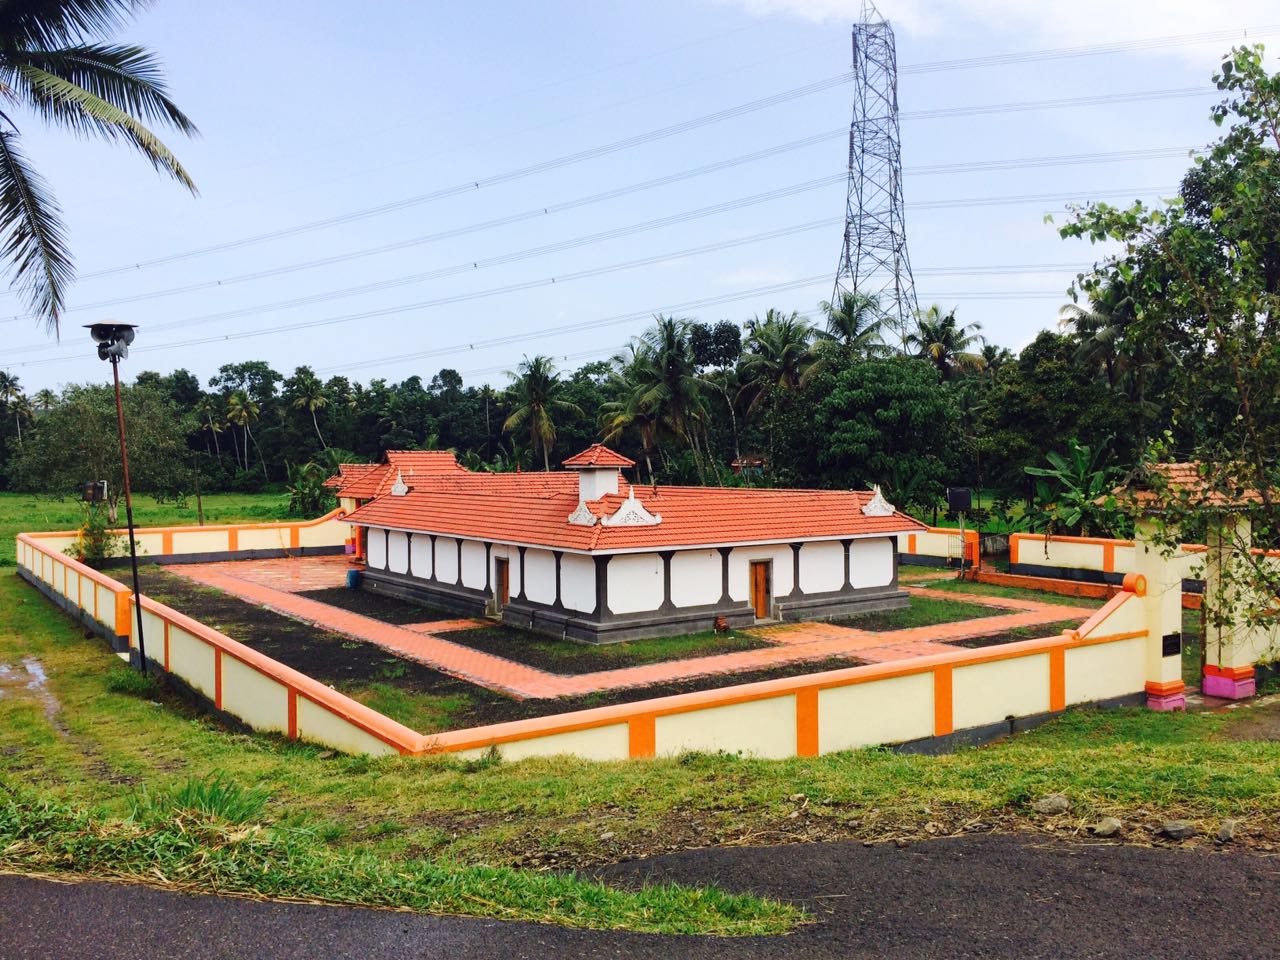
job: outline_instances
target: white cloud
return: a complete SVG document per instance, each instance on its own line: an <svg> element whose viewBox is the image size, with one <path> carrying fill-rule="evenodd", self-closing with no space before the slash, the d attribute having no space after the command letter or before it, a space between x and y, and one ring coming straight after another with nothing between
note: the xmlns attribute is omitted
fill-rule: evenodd
<svg viewBox="0 0 1280 960"><path fill-rule="evenodd" d="M932 36L960 29L977 29L1029 39L1046 46L1066 46L1227 31L1249 27L1275 26L1278 18L1274 0L1220 0L1214 4L1198 0L1077 0L1067 3L1038 0L878 0L877 9L903 33ZM712 0L717 3L741 8L753 15L790 17L816 23L850 23L858 17L862 0ZM1175 46L1156 49L1159 53L1181 55L1188 47Z"/></svg>

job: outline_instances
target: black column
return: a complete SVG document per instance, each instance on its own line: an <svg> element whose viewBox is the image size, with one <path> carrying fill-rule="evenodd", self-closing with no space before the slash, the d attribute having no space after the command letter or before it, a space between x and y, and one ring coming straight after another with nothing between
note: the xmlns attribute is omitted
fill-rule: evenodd
<svg viewBox="0 0 1280 960"><path fill-rule="evenodd" d="M661 551L660 555L663 565L663 598L659 610L663 612L672 612L675 608L671 598L671 562L674 551Z"/></svg>
<svg viewBox="0 0 1280 960"><path fill-rule="evenodd" d="M608 596L607 575L609 556L593 556L595 568L595 585L596 605L592 616L598 621L602 621L610 616L608 605Z"/></svg>
<svg viewBox="0 0 1280 960"><path fill-rule="evenodd" d="M413 539L413 532L406 532L407 549L406 570L408 576L413 576L413 563L412 559Z"/></svg>
<svg viewBox="0 0 1280 960"><path fill-rule="evenodd" d="M519 575L520 579L519 588L517 599L523 600L527 600L525 585L525 559L526 547L519 545L518 550Z"/></svg>
<svg viewBox="0 0 1280 960"><path fill-rule="evenodd" d="M843 575L842 590L847 590L851 589L850 563L851 555L851 540L842 540L844 572Z"/></svg>
<svg viewBox="0 0 1280 960"><path fill-rule="evenodd" d="M726 605L732 602L730 595L730 556L732 548L726 547L722 547L717 549L722 559L722 592L720 600L720 605Z"/></svg>
<svg viewBox="0 0 1280 960"><path fill-rule="evenodd" d="M432 581L438 581L436 543L437 537L433 534L429 534L430 544L431 566L431 575L429 579Z"/></svg>
<svg viewBox="0 0 1280 960"><path fill-rule="evenodd" d="M553 551L555 574L555 599L552 607L557 610L564 610L561 594L561 567L562 551Z"/></svg>
<svg viewBox="0 0 1280 960"><path fill-rule="evenodd" d="M802 594L800 579L800 555L802 543L792 543L791 546L793 553L793 587L791 593L787 596L797 597Z"/></svg>

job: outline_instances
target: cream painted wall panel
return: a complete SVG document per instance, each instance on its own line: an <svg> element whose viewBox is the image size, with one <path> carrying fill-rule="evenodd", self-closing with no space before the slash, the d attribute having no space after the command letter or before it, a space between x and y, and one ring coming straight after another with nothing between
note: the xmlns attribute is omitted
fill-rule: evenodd
<svg viewBox="0 0 1280 960"><path fill-rule="evenodd" d="M608 587L607 592L609 610L616 614L655 611L661 606L664 592L664 577L662 560L659 554L646 554L613 555L609 560L607 578Z"/></svg>
<svg viewBox="0 0 1280 960"><path fill-rule="evenodd" d="M368 528L366 564L369 568L378 570L385 569L387 561L387 532L380 528Z"/></svg>
<svg viewBox="0 0 1280 960"><path fill-rule="evenodd" d="M483 542L464 539L462 549L462 585L471 589L482 590L486 587L486 550Z"/></svg>
<svg viewBox="0 0 1280 960"><path fill-rule="evenodd" d="M387 535L387 568L391 573L404 574L408 572L408 538L406 533L399 531L389 531Z"/></svg>
<svg viewBox="0 0 1280 960"><path fill-rule="evenodd" d="M436 538L435 553L435 575L438 581L448 584L458 583L458 552L457 541L453 538L440 536Z"/></svg>
<svg viewBox="0 0 1280 960"><path fill-rule="evenodd" d="M284 685L232 657L224 655L222 659L222 709L241 719L256 731L275 731L288 733L288 691Z"/></svg>
<svg viewBox="0 0 1280 960"><path fill-rule="evenodd" d="M629 732L627 723L613 725L557 734L500 744L498 749L504 760L514 761L530 757L543 757L559 755L570 755L584 759L604 761L626 759L629 755Z"/></svg>
<svg viewBox="0 0 1280 960"><path fill-rule="evenodd" d="M1111 634L1132 632L1146 629L1142 599L1130 594L1130 598L1125 602L1105 620L1090 632L1090 636L1099 637Z"/></svg>
<svg viewBox="0 0 1280 960"><path fill-rule="evenodd" d="M292 545L292 537L291 530L286 527L272 527L263 529L241 528L237 535L239 550L254 549L289 550Z"/></svg>
<svg viewBox="0 0 1280 960"><path fill-rule="evenodd" d="M800 552L800 584L802 592L809 594L830 592L838 590L844 585L844 546L837 542L804 543Z"/></svg>
<svg viewBox="0 0 1280 960"><path fill-rule="evenodd" d="M730 552L729 591L732 600L745 602L750 598L749 575L749 563L753 560L773 560L773 594L775 598L789 594L792 590L794 581L794 564L792 550L788 544L772 546L735 548Z"/></svg>
<svg viewBox="0 0 1280 960"><path fill-rule="evenodd" d="M341 546L350 535L350 525L334 520L330 520L314 526L302 526L299 530L299 542L301 546L311 547L322 546Z"/></svg>
<svg viewBox="0 0 1280 960"><path fill-rule="evenodd" d="M679 551L673 555L671 563L671 600L676 607L689 607L713 604L721 600L723 569L722 559L718 549L697 551Z"/></svg>
<svg viewBox="0 0 1280 960"><path fill-rule="evenodd" d="M135 529L135 539L137 543L137 551L139 555L155 556L162 553L163 540L161 533L149 533Z"/></svg>
<svg viewBox="0 0 1280 960"><path fill-rule="evenodd" d="M395 749L377 738L300 695L297 701L299 738L353 753L365 753L376 756L397 753Z"/></svg>
<svg viewBox="0 0 1280 960"><path fill-rule="evenodd" d="M143 608L142 615L148 658L163 664L164 656L164 620L154 613ZM131 642L133 646L137 646L137 618L136 611L131 610L130 629Z"/></svg>
<svg viewBox="0 0 1280 960"><path fill-rule="evenodd" d="M97 621L114 628L115 616L115 591L99 583L96 587L97 593ZM90 612L93 606L89 606Z"/></svg>
<svg viewBox="0 0 1280 960"><path fill-rule="evenodd" d="M553 604L556 596L555 563L554 555L549 551L530 548L525 551L525 594L530 601L545 604Z"/></svg>
<svg viewBox="0 0 1280 960"><path fill-rule="evenodd" d="M173 535L173 554L226 552L229 548L229 541L228 532L224 530L208 530L204 531L176 531Z"/></svg>
<svg viewBox="0 0 1280 960"><path fill-rule="evenodd" d="M893 543L889 538L878 539L855 540L850 544L849 573L850 584L854 588L870 588L888 586L892 581L894 573L893 556Z"/></svg>
<svg viewBox="0 0 1280 960"><path fill-rule="evenodd" d="M170 626L170 652L169 656L170 672L180 677L191 687L213 700L216 692L215 683L214 649L209 645L176 626Z"/></svg>
<svg viewBox="0 0 1280 960"><path fill-rule="evenodd" d="M1049 657L1047 653L955 668L952 675L953 691L954 728L958 730L1001 721L1010 716L1021 716L1047 712L1049 708Z"/></svg>
<svg viewBox="0 0 1280 960"><path fill-rule="evenodd" d="M580 612L589 613L595 610L596 602L595 562L591 557L565 553L561 560L561 586L562 602L566 608Z"/></svg>
<svg viewBox="0 0 1280 960"><path fill-rule="evenodd" d="M1145 684L1145 637L1065 650L1065 700L1067 704L1086 703L1143 691Z"/></svg>
<svg viewBox="0 0 1280 960"><path fill-rule="evenodd" d="M659 717L655 721L655 751L658 756L676 754L687 751L715 751L738 752L766 758L794 757L796 749L796 703L793 694L768 699Z"/></svg>
<svg viewBox="0 0 1280 960"><path fill-rule="evenodd" d="M827 753L874 745L898 743L930 736L934 733L933 673L924 673L869 682L819 691L819 753Z"/></svg>
<svg viewBox="0 0 1280 960"><path fill-rule="evenodd" d="M429 579L432 575L432 553L430 536L423 534L415 534L411 539L411 568L413 576L424 579Z"/></svg>

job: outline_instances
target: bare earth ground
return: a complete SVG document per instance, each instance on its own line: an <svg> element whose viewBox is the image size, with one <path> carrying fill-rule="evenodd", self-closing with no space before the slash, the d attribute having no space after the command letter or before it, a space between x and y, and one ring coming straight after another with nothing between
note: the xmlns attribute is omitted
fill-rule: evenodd
<svg viewBox="0 0 1280 960"><path fill-rule="evenodd" d="M1251 854L1037 841L1017 836L982 836L909 845L840 843L697 850L602 869L596 874L613 883L678 881L752 892L803 903L816 921L782 937L733 939L594 932L530 924L213 897L101 882L56 883L41 879L0 875L0 955L10 960L164 957L168 960L212 960L240 956L270 960L480 958L748 958L997 958L1003 960L1158 957L1273 958L1280 929L1280 909L1274 897L1280 860Z"/></svg>

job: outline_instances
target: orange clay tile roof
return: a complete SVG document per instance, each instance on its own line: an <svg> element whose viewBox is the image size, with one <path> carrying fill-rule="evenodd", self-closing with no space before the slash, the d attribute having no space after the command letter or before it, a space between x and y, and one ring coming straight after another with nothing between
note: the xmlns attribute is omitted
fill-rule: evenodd
<svg viewBox="0 0 1280 960"><path fill-rule="evenodd" d="M377 464L362 464L354 463L348 464L344 463L338 465L339 473L329 478L324 482L324 486L332 488L340 488L373 470L381 470L383 465Z"/></svg>
<svg viewBox="0 0 1280 960"><path fill-rule="evenodd" d="M563 461L563 466L571 468L592 467L611 467L628 468L634 466L635 462L616 452L600 443L595 443L585 450Z"/></svg>
<svg viewBox="0 0 1280 960"><path fill-rule="evenodd" d="M1255 505L1263 501L1258 489L1247 488L1229 473L1200 462L1180 462L1149 465L1147 478L1132 485L1125 485L1115 489L1114 494L1118 499L1146 506L1158 507L1176 504L1186 507L1216 508L1225 509Z"/></svg>
<svg viewBox="0 0 1280 960"><path fill-rule="evenodd" d="M632 490L648 511L661 516L661 524L645 526L570 525L568 518L578 505L578 478L574 473L478 474L462 470L458 474L405 479L411 491L405 496L382 495L354 511L347 519L356 524L585 551L608 551L894 534L925 529L925 525L905 515L867 516L861 510L874 495L869 491L781 490L696 487L633 487L620 479L620 493L588 502L587 508L598 517L614 514Z"/></svg>
<svg viewBox="0 0 1280 960"><path fill-rule="evenodd" d="M386 463L369 465L353 464L339 465L340 474L326 481L326 486L337 487L337 496L361 500L369 500L388 492L395 481L398 473L404 477L406 484L411 484L417 477L469 474L458 462L451 451L408 451L388 450L386 454Z"/></svg>

